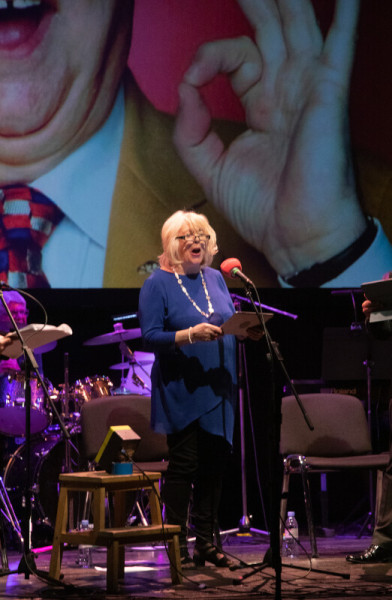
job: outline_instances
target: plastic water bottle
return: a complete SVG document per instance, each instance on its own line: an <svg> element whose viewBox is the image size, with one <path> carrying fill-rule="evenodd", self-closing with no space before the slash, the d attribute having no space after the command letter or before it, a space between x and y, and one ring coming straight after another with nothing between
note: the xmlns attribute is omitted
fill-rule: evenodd
<svg viewBox="0 0 392 600"><path fill-rule="evenodd" d="M283 536L283 550L282 554L287 557L294 558L298 556L298 552L299 548L297 540L299 539L298 528L298 523L295 517L295 511L288 511Z"/></svg>
<svg viewBox="0 0 392 600"><path fill-rule="evenodd" d="M79 544L78 549L78 555L76 563L79 567L86 568L91 568L93 563L92 562L92 545L88 544ZM93 524L90 525L88 520L82 520L80 526L80 531L87 531L93 528Z"/></svg>

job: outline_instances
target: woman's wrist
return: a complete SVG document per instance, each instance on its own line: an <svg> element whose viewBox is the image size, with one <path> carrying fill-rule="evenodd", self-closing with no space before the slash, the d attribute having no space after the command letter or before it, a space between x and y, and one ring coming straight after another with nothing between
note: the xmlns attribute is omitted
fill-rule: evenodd
<svg viewBox="0 0 392 600"><path fill-rule="evenodd" d="M192 337L192 327L189 327L188 332L188 338L189 344L193 344L194 342L193 338Z"/></svg>

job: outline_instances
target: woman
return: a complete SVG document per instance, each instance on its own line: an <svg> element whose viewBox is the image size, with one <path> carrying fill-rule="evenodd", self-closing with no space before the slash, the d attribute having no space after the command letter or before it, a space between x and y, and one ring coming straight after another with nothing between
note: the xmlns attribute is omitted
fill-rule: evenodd
<svg viewBox="0 0 392 600"><path fill-rule="evenodd" d="M237 387L236 372L236 341L233 335L223 335L221 326L234 312L233 303L221 273L209 267L217 250L216 235L205 216L193 212L177 211L164 224L161 232L163 252L159 258L160 266L145 282L140 293L139 314L143 338L148 348L155 352L155 361L152 368L152 405L151 424L155 431L166 433L169 450L169 464L163 491L167 522L181 525L181 557L183 567L190 568L203 565L208 561L219 567L231 567L231 561L212 544L221 492L223 472L232 441ZM188 510L192 493L192 521L196 537L193 562L187 550L187 532Z"/></svg>

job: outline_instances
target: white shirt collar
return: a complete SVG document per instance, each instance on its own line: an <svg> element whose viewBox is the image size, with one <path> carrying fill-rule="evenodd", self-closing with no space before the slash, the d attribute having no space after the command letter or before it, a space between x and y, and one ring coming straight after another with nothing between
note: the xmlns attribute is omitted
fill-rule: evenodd
<svg viewBox="0 0 392 600"><path fill-rule="evenodd" d="M35 180L32 185L40 190L57 204L68 218L82 231L98 244L105 249L106 245L112 198L115 184L124 127L124 94L123 89L118 95L110 115L99 131L82 146L76 150L50 172ZM108 148L112 149L109 154Z"/></svg>

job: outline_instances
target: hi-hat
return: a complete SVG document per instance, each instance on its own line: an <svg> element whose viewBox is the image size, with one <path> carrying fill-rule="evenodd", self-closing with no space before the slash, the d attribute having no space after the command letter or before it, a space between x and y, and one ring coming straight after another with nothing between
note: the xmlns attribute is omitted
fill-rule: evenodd
<svg viewBox="0 0 392 600"><path fill-rule="evenodd" d="M141 328L129 329L116 329L112 332L111 332L97 336L86 341L85 341L83 345L100 345L114 343L134 339L141 337Z"/></svg>
<svg viewBox="0 0 392 600"><path fill-rule="evenodd" d="M114 364L108 368L115 370L120 370L129 369L132 364L138 364L143 366L147 366L151 365L154 361L154 355L155 354L141 351L134 351L133 354L133 359L131 358L127 361Z"/></svg>
<svg viewBox="0 0 392 600"><path fill-rule="evenodd" d="M116 370L126 370L130 368L130 363L128 362L120 362L122 363L117 363L113 365L109 366L109 369Z"/></svg>

